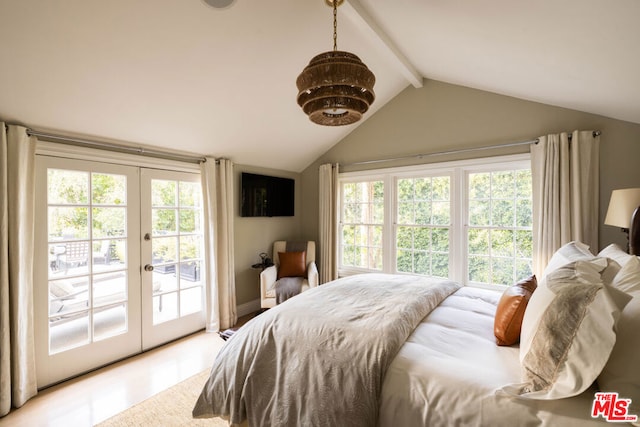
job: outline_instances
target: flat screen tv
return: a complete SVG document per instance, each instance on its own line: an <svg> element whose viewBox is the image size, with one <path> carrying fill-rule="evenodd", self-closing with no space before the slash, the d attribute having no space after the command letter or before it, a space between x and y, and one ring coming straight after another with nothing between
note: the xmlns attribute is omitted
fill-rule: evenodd
<svg viewBox="0 0 640 427"><path fill-rule="evenodd" d="M241 175L241 216L246 217L263 217L286 216L294 216L294 199L295 183L294 179L262 175L243 172Z"/></svg>

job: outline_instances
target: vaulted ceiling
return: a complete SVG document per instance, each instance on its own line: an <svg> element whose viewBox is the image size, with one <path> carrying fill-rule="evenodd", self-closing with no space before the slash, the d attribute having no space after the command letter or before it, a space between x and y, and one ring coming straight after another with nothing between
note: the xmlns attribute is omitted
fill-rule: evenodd
<svg viewBox="0 0 640 427"><path fill-rule="evenodd" d="M237 0L228 8L214 9L201 0L0 0L0 120L24 124L39 130L231 158L237 163L299 172L363 122L345 127L322 127L311 123L296 104L296 77L316 54L333 49L332 9L322 0ZM356 53L376 75L376 99L365 120L409 85L420 87L424 77L633 122L640 123L640 24L640 3L636 0L548 0L532 1L494 0L346 0L338 10L338 49Z"/></svg>

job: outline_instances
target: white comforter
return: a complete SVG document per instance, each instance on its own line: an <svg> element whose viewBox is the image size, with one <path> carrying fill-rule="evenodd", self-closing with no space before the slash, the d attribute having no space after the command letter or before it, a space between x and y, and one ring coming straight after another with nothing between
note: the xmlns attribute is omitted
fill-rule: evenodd
<svg viewBox="0 0 640 427"><path fill-rule="evenodd" d="M591 419L591 408L594 390L590 390L574 398L546 401L519 399L495 392L503 385L521 382L518 346L498 347L493 334L493 325L496 306L501 294L495 291L464 287L448 298L421 322L398 353L387 372L382 391L379 423L383 426L489 426L493 427L534 426L602 426L608 424L602 419Z"/></svg>
<svg viewBox="0 0 640 427"><path fill-rule="evenodd" d="M193 411L195 417L223 416L234 423L248 422L249 426L347 426L351 425L396 427L431 426L570 426L605 426L605 420L590 418L593 390L573 398L550 401L538 401L519 399L495 392L503 386L521 381L518 347L498 347L493 334L493 323L500 292L460 286L448 281L433 288L428 279L413 279L409 276L363 275L344 279L309 290L251 320L230 339L217 357L208 380Z"/></svg>
<svg viewBox="0 0 640 427"><path fill-rule="evenodd" d="M225 345L216 359L209 378L193 410L194 417L224 416L234 423L248 422L250 426L373 426L377 424L379 398L386 370L402 345L422 319L460 286L454 282L416 277L372 274L344 278L307 291L260 315L241 328Z"/></svg>

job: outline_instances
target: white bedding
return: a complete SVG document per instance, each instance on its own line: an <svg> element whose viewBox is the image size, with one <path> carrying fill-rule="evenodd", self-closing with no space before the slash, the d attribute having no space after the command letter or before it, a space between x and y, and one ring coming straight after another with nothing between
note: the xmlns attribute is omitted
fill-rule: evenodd
<svg viewBox="0 0 640 427"><path fill-rule="evenodd" d="M594 391L590 390L573 398L548 401L520 399L496 393L497 389L507 384L520 382L519 347L497 347L493 333L495 309L501 294L494 291L468 287L464 287L449 297L422 321L401 349L388 370L383 385L379 421L382 426L560 426L606 426L605 420L590 418Z"/></svg>
<svg viewBox="0 0 640 427"><path fill-rule="evenodd" d="M422 280L409 276L363 275L344 279L306 291L250 321L227 343L214 363L211 375L193 411L195 417L222 416L239 424L249 418L249 425L349 425L402 427L407 426L583 426L606 426L605 420L591 418L594 389L572 398L551 400L529 400L497 392L501 387L522 381L518 346L502 347L497 345L493 331L495 311L501 292L465 287L446 281L436 287L440 304L419 286L397 292L397 288L418 285ZM390 357L384 348L395 348ZM404 320L412 317L410 330Z"/></svg>
<svg viewBox="0 0 640 427"><path fill-rule="evenodd" d="M239 424L247 420L250 426L375 426L379 415L378 404L385 372L400 348L421 320L448 296L461 287L455 282L415 276L398 276L379 274L369 274L344 278L309 290L286 301L255 318L239 330L225 345L214 362L210 377L193 409L193 416L201 418L221 416Z"/></svg>

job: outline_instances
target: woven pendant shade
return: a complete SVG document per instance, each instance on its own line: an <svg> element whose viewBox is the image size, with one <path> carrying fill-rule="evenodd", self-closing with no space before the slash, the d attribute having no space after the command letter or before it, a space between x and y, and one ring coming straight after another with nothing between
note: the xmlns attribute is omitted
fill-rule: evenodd
<svg viewBox="0 0 640 427"><path fill-rule="evenodd" d="M331 126L347 125L357 122L368 109L375 98L373 89L375 82L375 76L357 56L351 53L337 50L337 7L345 0L324 0L327 4L333 8L334 50L315 55L296 80L298 91L297 101L312 122L322 125Z"/></svg>
<svg viewBox="0 0 640 427"><path fill-rule="evenodd" d="M373 87L375 83L375 76L357 56L351 53L343 51L330 51L319 54L313 58L297 79L297 87L299 91L297 101L312 122L322 125L335 126L351 124L359 120L368 109L375 98Z"/></svg>

